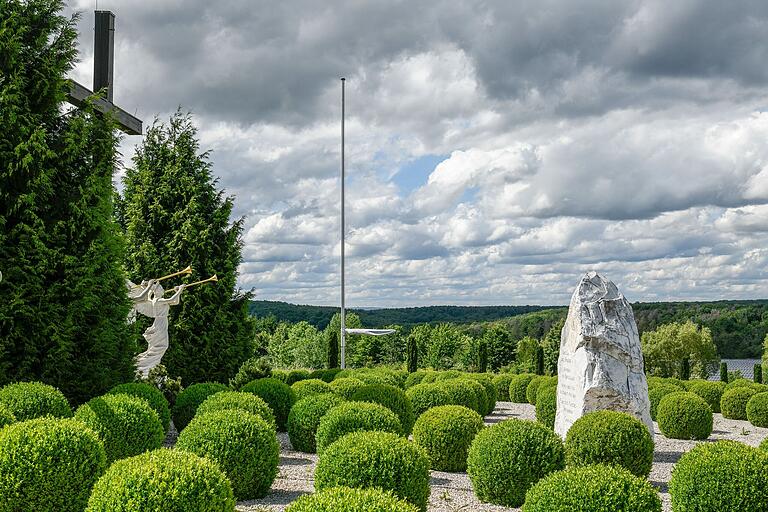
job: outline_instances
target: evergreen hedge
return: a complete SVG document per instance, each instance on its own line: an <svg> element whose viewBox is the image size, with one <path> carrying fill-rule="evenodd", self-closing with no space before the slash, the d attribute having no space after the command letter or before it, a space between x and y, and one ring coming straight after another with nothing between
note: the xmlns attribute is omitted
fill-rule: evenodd
<svg viewBox="0 0 768 512"><path fill-rule="evenodd" d="M398 416L405 435L409 435L412 429L415 419L411 402L402 389L394 386L383 384L374 384L372 385L367 385L359 389L352 395L351 400L356 401L377 403L388 408Z"/></svg>
<svg viewBox="0 0 768 512"><path fill-rule="evenodd" d="M6 407L19 422L40 417L49 416L63 418L72 417L72 411L66 398L60 391L52 386L38 382L19 382L6 385L0 389L0 404Z"/></svg>
<svg viewBox="0 0 768 512"><path fill-rule="evenodd" d="M418 512L418 508L404 500L399 499L392 493L373 488L360 489L340 486L323 490L310 495L303 495L289 505L285 512Z"/></svg>
<svg viewBox="0 0 768 512"><path fill-rule="evenodd" d="M295 383L291 386L296 396L297 401L307 397L325 393L330 393L334 391L329 384L320 379L312 378L299 381Z"/></svg>
<svg viewBox="0 0 768 512"><path fill-rule="evenodd" d="M726 386L725 382L717 381L713 381L695 380L689 387L689 391L694 393L703 398L709 405L713 413L721 413L720 402Z"/></svg>
<svg viewBox="0 0 768 512"><path fill-rule="evenodd" d="M417 418L432 407L452 404L451 396L444 386L440 383L424 383L413 386L407 389L405 393L411 402L414 415Z"/></svg>
<svg viewBox="0 0 768 512"><path fill-rule="evenodd" d="M428 373L426 370L416 370L408 375L405 382L405 388L407 389L421 383L421 382Z"/></svg>
<svg viewBox="0 0 768 512"><path fill-rule="evenodd" d="M266 402L273 412L277 426L278 431L286 432L287 420L291 408L296 402L296 395L292 388L280 380L273 378L264 378L249 382L240 391L251 393L259 397Z"/></svg>
<svg viewBox="0 0 768 512"><path fill-rule="evenodd" d="M721 398L720 408L723 417L728 419L747 420L746 407L748 402L751 397L760 391L751 386L739 386L728 389L727 387Z"/></svg>
<svg viewBox="0 0 768 512"><path fill-rule="evenodd" d="M527 386L536 376L535 374L519 374L514 376L510 381L510 385L508 393L511 402L518 403L528 403L526 396Z"/></svg>
<svg viewBox="0 0 768 512"><path fill-rule="evenodd" d="M146 400L152 409L157 413L165 432L167 432L169 427L171 415L168 403L162 392L156 387L149 383L127 383L116 386L109 391L108 394L125 394L137 397Z"/></svg>
<svg viewBox="0 0 768 512"><path fill-rule="evenodd" d="M657 421L657 411L658 405L662 398L669 394L685 391L677 386L669 384L663 384L658 384L649 389L649 393L648 393L650 405L650 413L652 420Z"/></svg>
<svg viewBox="0 0 768 512"><path fill-rule="evenodd" d="M352 398L350 397L359 389L366 385L362 380L350 377L345 378L335 379L330 383L331 391L348 400Z"/></svg>
<svg viewBox="0 0 768 512"><path fill-rule="evenodd" d="M541 384L537 390L536 409L536 419L553 430L554 428L556 412L557 388L554 386Z"/></svg>
<svg viewBox="0 0 768 512"><path fill-rule="evenodd" d="M275 416L272 410L264 400L254 394L247 392L223 391L210 396L203 401L198 408L195 415L197 416L211 412L225 410L234 411L238 410L248 412L259 416L275 429L277 428Z"/></svg>
<svg viewBox="0 0 768 512"><path fill-rule="evenodd" d="M678 392L666 395L659 404L657 412L657 419L659 428L666 437L674 439L691 439L702 440L708 438L713 428L713 415L711 409L704 399L691 392Z"/></svg>
<svg viewBox="0 0 768 512"><path fill-rule="evenodd" d="M186 388L179 393L172 409L172 418L177 431L181 432L192 419L195 415L198 407L203 402L210 396L219 392L228 390L227 386L219 383L208 382L194 384Z"/></svg>
<svg viewBox="0 0 768 512"><path fill-rule="evenodd" d="M747 418L751 424L757 427L768 427L768 392L761 392L752 396L747 403L746 412Z"/></svg>
<svg viewBox="0 0 768 512"><path fill-rule="evenodd" d="M538 375L531 379L526 389L526 401L531 405L536 405L536 395L539 385L545 377L540 375Z"/></svg>
<svg viewBox="0 0 768 512"><path fill-rule="evenodd" d="M377 403L359 402L345 402L330 409L320 420L316 434L316 448L318 454L322 454L325 448L335 441L348 433L360 431L381 431L402 435L402 426L397 416L389 409Z"/></svg>
<svg viewBox="0 0 768 512"><path fill-rule="evenodd" d="M495 376L492 381L497 391L498 400L503 401L510 401L509 391L511 382L515 376L515 374L509 373L504 373Z"/></svg>
<svg viewBox="0 0 768 512"><path fill-rule="evenodd" d="M429 456L431 469L439 471L456 472L466 471L467 465L467 456L469 448L474 438L484 427L483 419L478 413L462 406L454 405L433 407L418 417L413 430L413 442L424 449Z"/></svg>
<svg viewBox="0 0 768 512"><path fill-rule="evenodd" d="M321 419L329 410L345 401L341 396L330 393L308 397L297 402L292 408L289 414L287 424L287 430L291 444L295 450L307 453L316 453L316 435Z"/></svg>

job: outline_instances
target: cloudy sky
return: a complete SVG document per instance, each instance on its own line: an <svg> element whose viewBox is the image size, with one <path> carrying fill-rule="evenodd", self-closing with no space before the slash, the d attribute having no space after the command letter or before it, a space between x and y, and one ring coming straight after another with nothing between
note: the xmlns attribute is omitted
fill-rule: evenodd
<svg viewBox="0 0 768 512"><path fill-rule="evenodd" d="M757 0L533 0L404 1L99 0L99 6L117 14L115 100L150 123L155 115L165 120L178 106L192 111L223 187L236 197L237 215L246 217L245 248L240 281L243 288L254 288L259 298L311 304L338 304L340 76L347 76L348 302L353 306L412 306L434 304L565 304L583 271L603 271L633 301L768 298L768 2ZM70 8L86 11L81 23L81 62L73 76L90 85L94 0L73 0ZM122 147L127 159L140 137L126 137Z"/></svg>

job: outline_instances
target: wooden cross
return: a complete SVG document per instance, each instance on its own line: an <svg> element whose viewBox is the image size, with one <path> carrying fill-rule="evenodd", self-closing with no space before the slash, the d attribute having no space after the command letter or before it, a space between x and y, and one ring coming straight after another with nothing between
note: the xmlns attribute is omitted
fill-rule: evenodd
<svg viewBox="0 0 768 512"><path fill-rule="evenodd" d="M68 102L78 107L82 105L86 99L94 95L94 91L98 92L104 90L105 94L93 100L94 109L103 114L110 113L117 123L119 129L128 135L141 135L143 130L142 121L114 104L113 99L114 38L115 16L111 11L97 11L95 12L94 65L93 91L70 79L70 90L68 94Z"/></svg>

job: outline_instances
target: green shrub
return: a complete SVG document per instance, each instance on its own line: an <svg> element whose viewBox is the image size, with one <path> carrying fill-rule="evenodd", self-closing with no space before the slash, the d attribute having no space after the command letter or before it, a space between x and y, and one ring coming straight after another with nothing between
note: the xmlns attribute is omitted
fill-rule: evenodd
<svg viewBox="0 0 768 512"><path fill-rule="evenodd" d="M729 390L741 387L747 387L749 388L754 387L755 383L753 381L743 378L738 378L727 383L725 390Z"/></svg>
<svg viewBox="0 0 768 512"><path fill-rule="evenodd" d="M636 476L647 477L651 470L654 452L653 438L646 425L641 421L625 413L605 410L586 414L574 422L567 434L565 444L566 466L582 466L594 464L605 464L623 467Z"/></svg>
<svg viewBox="0 0 768 512"><path fill-rule="evenodd" d="M384 384L377 384L373 385L367 385L357 390L352 396L351 400L355 401L370 402L377 403L388 408L397 415L406 436L410 434L415 420L410 399L406 395L404 391L397 387Z"/></svg>
<svg viewBox="0 0 768 512"><path fill-rule="evenodd" d="M180 392L172 409L172 418L177 431L181 432L192 419L201 403L210 396L219 392L229 390L224 384L207 382L209 383L199 383L191 385Z"/></svg>
<svg viewBox="0 0 768 512"><path fill-rule="evenodd" d="M346 402L331 408L320 420L316 434L316 448L318 454L322 454L325 448L335 441L348 433L360 431L376 431L389 432L399 435L403 433L401 424L394 412L380 404L363 402Z"/></svg>
<svg viewBox="0 0 768 512"><path fill-rule="evenodd" d="M768 392L763 392L753 395L748 401L746 409L747 418L751 424L757 427L768 427Z"/></svg>
<svg viewBox="0 0 768 512"><path fill-rule="evenodd" d="M436 377L436 381L441 381L459 378L466 376L464 373L458 370L447 370L439 372Z"/></svg>
<svg viewBox="0 0 768 512"><path fill-rule="evenodd" d="M160 447L165 439L165 433L157 413L150 407L146 400L133 396L122 394L115 394L94 398L79 407L75 413L75 417L96 432L104 444L107 460L110 463L116 460L136 455Z"/></svg>
<svg viewBox="0 0 768 512"><path fill-rule="evenodd" d="M362 380L350 377L345 378L336 379L330 383L331 391L348 400L352 398L351 397L357 390L366 385Z"/></svg>
<svg viewBox="0 0 768 512"><path fill-rule="evenodd" d="M405 393L411 402L414 415L417 418L426 411L433 407L451 404L451 397L446 389L439 383L428 383L416 385L407 389Z"/></svg>
<svg viewBox="0 0 768 512"><path fill-rule="evenodd" d="M4 405L0 404L0 429L5 426L16 422L16 419L14 415L8 407Z"/></svg>
<svg viewBox="0 0 768 512"><path fill-rule="evenodd" d="M49 416L64 418L71 417L72 411L67 400L59 390L51 386L38 382L20 382L7 385L0 389L0 405L5 405L19 422L40 417Z"/></svg>
<svg viewBox="0 0 768 512"><path fill-rule="evenodd" d="M540 422L552 429L554 429L556 410L557 388L554 386L540 385L537 391L536 408L536 419Z"/></svg>
<svg viewBox="0 0 768 512"><path fill-rule="evenodd" d="M146 383L128 383L121 384L111 389L107 394L125 394L145 399L150 406L157 413L165 432L167 432L170 424L170 411L167 400L161 391L156 387Z"/></svg>
<svg viewBox="0 0 768 512"><path fill-rule="evenodd" d="M405 388L407 389L421 383L421 382L428 372L424 370L417 370L416 372L410 373L406 379L405 384Z"/></svg>
<svg viewBox="0 0 768 512"><path fill-rule="evenodd" d="M210 396L197 408L196 416L211 412L225 410L240 410L252 413L263 419L276 430L276 420L273 411L265 401L258 396L249 392L223 391Z"/></svg>
<svg viewBox="0 0 768 512"><path fill-rule="evenodd" d="M553 473L541 480L528 491L521 512L616 512L620 511L635 512L661 512L661 502L657 492L649 482L620 467L601 465L574 467Z"/></svg>
<svg viewBox="0 0 768 512"><path fill-rule="evenodd" d="M310 379L319 379L326 383L332 382L337 374L341 372L341 369L337 368L330 369L321 369L315 370L310 373Z"/></svg>
<svg viewBox="0 0 768 512"><path fill-rule="evenodd" d="M298 369L296 370L292 370L288 371L286 378L286 384L291 385L299 381L309 379L311 374L310 371L302 369Z"/></svg>
<svg viewBox="0 0 768 512"><path fill-rule="evenodd" d="M536 375L524 373L526 374L522 374L514 375L510 381L510 385L508 393L511 402L518 403L528 403L526 396L527 386Z"/></svg>
<svg viewBox="0 0 768 512"><path fill-rule="evenodd" d="M278 430L282 432L286 431L287 420L290 410L296 401L296 397L292 388L280 380L273 378L265 378L250 382L243 387L240 391L251 393L259 397L266 402L274 414Z"/></svg>
<svg viewBox="0 0 768 512"><path fill-rule="evenodd" d="M216 462L230 480L235 497L239 500L259 499L267 494L277 474L279 458L279 446L273 426L269 424L259 416L246 412L233 414L227 409L197 415L179 437L175 448L188 451Z"/></svg>
<svg viewBox="0 0 768 512"><path fill-rule="evenodd" d="M726 384L720 381L709 381L699 380L697 381L691 381L692 383L689 387L689 391L695 393L706 401L710 407L713 413L721 413L720 403Z"/></svg>
<svg viewBox="0 0 768 512"><path fill-rule="evenodd" d="M531 405L536 405L536 395L539 385L544 377L538 375L531 379L526 389L526 401Z"/></svg>
<svg viewBox="0 0 768 512"><path fill-rule="evenodd" d="M271 366L266 357L252 357L243 362L234 378L230 379L229 384L232 389L239 390L248 383L259 379L271 377L272 373Z"/></svg>
<svg viewBox="0 0 768 512"><path fill-rule="evenodd" d="M498 375L493 378L492 382L496 388L499 401L510 401L509 391L511 382L515 376L515 374L509 373L504 373Z"/></svg>
<svg viewBox="0 0 768 512"><path fill-rule="evenodd" d="M427 370L426 373L423 378L422 378L420 383L422 384L435 383L440 372L435 371L433 370Z"/></svg>
<svg viewBox="0 0 768 512"><path fill-rule="evenodd" d="M385 492L378 489L355 489L347 487L334 487L309 495L303 495L289 505L285 512L417 512L418 508L403 500L399 499L390 492Z"/></svg>
<svg viewBox="0 0 768 512"><path fill-rule="evenodd" d="M661 401L658 407L657 416L659 429L666 437L674 439L691 439L702 440L708 438L712 431L713 425L713 415L709 406L704 399L693 393L687 392L678 392L666 395Z"/></svg>
<svg viewBox="0 0 768 512"><path fill-rule="evenodd" d="M453 379L452 382L460 383L464 388L466 390L472 393L476 398L478 406L474 411L478 412L482 417L489 413L487 411L491 405L490 399L484 386L480 383L470 378L464 377L463 378Z"/></svg>
<svg viewBox="0 0 768 512"><path fill-rule="evenodd" d="M489 375L480 373L468 374L467 378L476 382L477 382L483 386L485 393L485 408L481 415L485 416L491 414L495 409L498 395L495 387Z"/></svg>
<svg viewBox="0 0 768 512"><path fill-rule="evenodd" d="M413 431L413 440L415 444L425 449L431 461L431 469L439 471L458 472L466 471L467 465L467 454L474 437L482 430L484 426L482 417L476 412L462 406L452 405L430 408L416 420Z"/></svg>
<svg viewBox="0 0 768 512"><path fill-rule="evenodd" d="M565 461L564 447L561 440L551 429L532 421L512 419L498 423L479 432L471 444L468 455L468 473L477 497L482 501L510 507L518 507L523 503L525 494L531 486L551 472L563 469Z"/></svg>
<svg viewBox="0 0 768 512"><path fill-rule="evenodd" d="M288 373L290 373L286 370L273 369L271 377L289 385L288 382Z"/></svg>
<svg viewBox="0 0 768 512"><path fill-rule="evenodd" d="M478 396L474 389L469 389L464 384L462 379L451 379L434 383L443 389L447 394L449 398L449 404L456 405L461 405L478 412L481 412L481 404Z"/></svg>
<svg viewBox="0 0 768 512"><path fill-rule="evenodd" d="M662 398L669 394L685 391L679 387L669 384L658 384L651 388L650 388L648 393L650 405L650 413L652 420L657 421L657 411L658 405Z"/></svg>
<svg viewBox="0 0 768 512"><path fill-rule="evenodd" d="M295 450L307 453L316 453L316 434L321 419L329 410L345 401L341 396L330 393L308 397L297 402L292 408L288 417L287 430L291 444Z"/></svg>
<svg viewBox="0 0 768 512"><path fill-rule="evenodd" d="M106 458L104 448L96 433L75 419L58 419L50 417L15 423L2 429L0 436L0 509L4 512L26 511L45 512L83 512L93 485L106 468Z"/></svg>
<svg viewBox="0 0 768 512"><path fill-rule="evenodd" d="M397 496L425 511L430 491L429 459L425 451L397 434L379 432L355 432L346 435L328 446L320 457L315 472L315 487L318 491L337 486L344 486L356 488L378 488L391 491Z"/></svg>
<svg viewBox="0 0 768 512"><path fill-rule="evenodd" d="M720 408L723 417L730 419L743 420L747 420L746 407L748 402L751 397L759 392L751 386L738 386L734 388L726 389L721 398Z"/></svg>
<svg viewBox="0 0 768 512"><path fill-rule="evenodd" d="M156 512L160 511L177 512L234 512L235 506L231 485L226 476L214 462L183 450L158 449L138 456L115 462L96 484L91 495L86 512Z"/></svg>
<svg viewBox="0 0 768 512"><path fill-rule="evenodd" d="M393 375L388 373L369 371L363 372L359 371L354 373L354 377L362 381L367 385L387 385L400 388L399 380Z"/></svg>
<svg viewBox="0 0 768 512"><path fill-rule="evenodd" d="M768 511L768 474L765 470L768 458L764 452L735 441L724 440L711 443L701 443L682 456L674 467L669 485L673 511L762 512Z"/></svg>
<svg viewBox="0 0 768 512"><path fill-rule="evenodd" d="M331 393L334 391L329 384L319 379L306 379L294 383L291 387L294 391L297 401L307 397L327 393Z"/></svg>

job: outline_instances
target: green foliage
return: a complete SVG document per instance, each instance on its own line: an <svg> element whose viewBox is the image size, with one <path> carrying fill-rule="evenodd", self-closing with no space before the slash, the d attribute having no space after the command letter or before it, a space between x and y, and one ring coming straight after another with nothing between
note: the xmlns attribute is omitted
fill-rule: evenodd
<svg viewBox="0 0 768 512"><path fill-rule="evenodd" d="M674 467L669 485L673 511L677 511L764 512L768 511L768 473L764 470L768 459L766 453L738 442L724 440L711 443L701 443L683 455Z"/></svg>
<svg viewBox="0 0 768 512"><path fill-rule="evenodd" d="M118 461L112 465L94 487L86 512L155 512L160 511L235 512L235 503L230 482L215 462L186 451L179 450L159 449L134 457Z"/></svg>
<svg viewBox="0 0 768 512"><path fill-rule="evenodd" d="M444 323L435 326L430 331L423 360L425 365L438 370L446 370L452 368L455 364L460 354L465 348L468 343L468 336L461 334L457 327L451 324Z"/></svg>
<svg viewBox="0 0 768 512"><path fill-rule="evenodd" d="M265 378L271 377L272 373L272 369L266 357L252 357L245 361L240 367L234 378L229 381L230 387L235 390L239 390L247 384L255 380Z"/></svg>
<svg viewBox="0 0 768 512"><path fill-rule="evenodd" d="M359 389L352 395L351 400L356 401L377 403L386 407L396 414L399 419L405 435L410 435L415 419L411 402L402 389L393 386L387 385L374 384L365 386Z"/></svg>
<svg viewBox="0 0 768 512"><path fill-rule="evenodd" d="M170 410L167 402L162 392L154 386L144 383L125 383L114 387L107 394L125 394L141 398L147 401L150 406L157 413L163 427L163 431L167 433L170 422Z"/></svg>
<svg viewBox="0 0 768 512"><path fill-rule="evenodd" d="M560 350L561 334L566 318L562 318L561 320L553 324L541 341L541 346L543 350L544 360L544 375L556 375L558 370L558 363Z"/></svg>
<svg viewBox="0 0 768 512"><path fill-rule="evenodd" d="M510 384L508 393L511 402L518 403L528 403L526 396L526 393L528 385L535 376L534 374L528 373L514 375L510 380Z"/></svg>
<svg viewBox="0 0 768 512"><path fill-rule="evenodd" d="M488 365L488 344L487 340L481 339L479 343L478 366L479 372L484 373L487 371Z"/></svg>
<svg viewBox="0 0 768 512"><path fill-rule="evenodd" d="M681 361L686 360L691 374L699 378L707 378L717 367L719 360L717 348L713 341L710 329L698 325L690 321L683 323L672 323L659 326L656 330L643 332L641 339L641 344L647 371L653 375L665 377L682 377L683 369Z"/></svg>
<svg viewBox="0 0 768 512"><path fill-rule="evenodd" d="M700 440L707 439L713 430L713 414L707 402L696 394L689 392L678 392L669 394L662 398L657 409L657 419L659 428L666 437L673 439Z"/></svg>
<svg viewBox="0 0 768 512"><path fill-rule="evenodd" d="M661 512L661 502L657 492L651 484L620 467L600 465L576 467L553 473L541 480L528 491L521 512L614 512L621 511L644 512Z"/></svg>
<svg viewBox="0 0 768 512"><path fill-rule="evenodd" d="M259 416L247 412L234 414L227 410L221 410L196 416L179 436L176 448L191 452L214 461L224 471L231 483L233 492L237 500L246 500L260 498L267 494L277 474L279 459L279 445L273 427Z"/></svg>
<svg viewBox="0 0 768 512"><path fill-rule="evenodd" d="M327 446L348 433L362 431L379 431L402 435L402 426L397 416L390 410L382 405L375 403L346 402L336 406L329 410L320 420L316 435L316 443L317 453L321 455Z"/></svg>
<svg viewBox="0 0 768 512"><path fill-rule="evenodd" d="M409 388L405 392L407 397L411 402L415 419L419 417L428 410L434 407L451 404L452 400L451 395L442 383L427 383L425 384L419 384Z"/></svg>
<svg viewBox="0 0 768 512"><path fill-rule="evenodd" d="M313 396L318 394L329 393L333 392L333 390L329 384L319 379L306 379L295 383L291 386L294 391L297 400L300 400L309 396Z"/></svg>
<svg viewBox="0 0 768 512"><path fill-rule="evenodd" d="M7 385L0 389L0 405L6 406L19 422L45 416L49 416L65 418L72 416L72 411L64 395L57 388L38 382L20 382Z"/></svg>
<svg viewBox="0 0 768 512"><path fill-rule="evenodd" d="M339 333L336 331L326 330L324 334L327 346L327 368L338 368L339 366L340 348Z"/></svg>
<svg viewBox="0 0 768 512"><path fill-rule="evenodd" d="M650 388L648 393L650 405L650 413L652 420L657 421L657 411L658 405L664 396L670 394L684 391L680 387L670 384L659 384Z"/></svg>
<svg viewBox="0 0 768 512"><path fill-rule="evenodd" d="M369 489L360 489L344 487L334 487L309 495L303 495L289 505L285 512L417 512L418 508L405 501L398 499L392 493L373 488Z"/></svg>
<svg viewBox="0 0 768 512"><path fill-rule="evenodd" d="M146 378L137 375L137 381L157 388L164 396L168 404L174 404L178 395L182 390L181 377L171 378L168 373L167 369L163 364L159 364L150 370Z"/></svg>
<svg viewBox="0 0 768 512"><path fill-rule="evenodd" d="M557 389L556 386L548 386L540 386L537 392L536 407L536 419L540 422L552 429L554 429L556 410Z"/></svg>
<svg viewBox="0 0 768 512"><path fill-rule="evenodd" d="M406 363L408 371L412 374L417 371L418 367L418 346L416 340L413 336L408 336L407 341L407 363Z"/></svg>
<svg viewBox="0 0 768 512"><path fill-rule="evenodd" d="M694 393L703 398L709 405L713 413L721 413L720 404L722 396L725 390L726 384L720 381L709 381L702 380L698 381L691 381L692 383L689 388L689 391Z"/></svg>
<svg viewBox="0 0 768 512"><path fill-rule="evenodd" d="M307 453L316 453L316 434L322 417L332 408L344 402L345 399L337 395L330 393L307 397L297 402L292 408L288 417L287 430L292 447L296 450Z"/></svg>
<svg viewBox="0 0 768 512"><path fill-rule="evenodd" d="M270 359L273 365L285 368L325 368L327 356L326 352L327 346L323 334L305 320L292 325L280 324L268 342L268 351Z"/></svg>
<svg viewBox="0 0 768 512"><path fill-rule="evenodd" d="M492 413L495 409L498 396L497 390L492 381L492 375L485 373L472 373L467 374L467 378L477 382L483 386L487 399L486 403L487 407L483 413L484 416Z"/></svg>
<svg viewBox="0 0 768 512"><path fill-rule="evenodd" d="M93 485L106 468L106 459L103 445L94 432L76 420L68 419L40 418L11 425L2 429L0 440L0 512L26 511L47 512L81 512L85 507Z"/></svg>
<svg viewBox="0 0 768 512"><path fill-rule="evenodd" d="M266 402L274 414L278 431L285 432L289 413L296 400L296 395L292 388L286 384L274 378L265 378L253 381L245 385L242 389L243 392L251 393L259 397Z"/></svg>
<svg viewBox="0 0 768 512"><path fill-rule="evenodd" d="M511 334L508 329L499 324L491 324L483 331L481 339L488 347L488 361L491 369L497 371L501 368L512 364L514 361L517 343L515 339Z"/></svg>
<svg viewBox="0 0 768 512"><path fill-rule="evenodd" d="M496 387L498 400L503 401L510 401L509 391L511 382L515 376L515 374L509 373L504 373L495 376L492 381L495 387Z"/></svg>
<svg viewBox="0 0 768 512"><path fill-rule="evenodd" d="M729 381L728 374L728 368L727 363L721 361L720 366L720 381L727 383Z"/></svg>
<svg viewBox="0 0 768 512"><path fill-rule="evenodd" d="M755 364L753 368L753 378L754 382L758 384L762 384L762 366L759 364Z"/></svg>
<svg viewBox="0 0 768 512"><path fill-rule="evenodd" d="M288 372L286 378L286 384L291 385L302 380L306 380L311 378L311 372L305 369L295 369Z"/></svg>
<svg viewBox="0 0 768 512"><path fill-rule="evenodd" d="M253 322L248 311L249 293L242 293L236 288L237 272L241 259L243 220L230 223L234 200L217 190L208 153L200 151L197 132L190 115L176 111L167 124L155 121L136 150L132 163L123 180L124 189L121 204L121 213L127 244L126 270L134 280L158 277L191 265L194 272L185 278L189 283L217 274L218 284L200 286L184 291L180 305L171 308L169 316L170 347L164 357L164 363L173 374L181 376L184 382L193 383L209 380L224 381L237 372L241 364L252 355ZM145 325L143 317L138 323Z"/></svg>
<svg viewBox="0 0 768 512"><path fill-rule="evenodd" d="M468 389L468 387L465 383L466 379L452 379L436 383L446 392L449 398L449 403L440 405L462 405L479 413L482 411L480 400L473 387Z"/></svg>
<svg viewBox="0 0 768 512"><path fill-rule="evenodd" d="M768 427L768 392L761 392L752 396L747 403L746 412L748 421L753 425L757 427Z"/></svg>
<svg viewBox="0 0 768 512"><path fill-rule="evenodd" d="M0 429L5 426L16 422L16 417L8 407L0 403Z"/></svg>
<svg viewBox="0 0 768 512"><path fill-rule="evenodd" d="M331 391L348 400L349 400L356 391L366 385L362 380L350 377L333 380L330 384Z"/></svg>
<svg viewBox="0 0 768 512"><path fill-rule="evenodd" d="M475 436L482 430L484 426L482 417L476 412L462 406L448 405L431 408L418 417L413 429L413 440L415 444L425 449L430 459L432 470L454 472L466 471L468 450Z"/></svg>
<svg viewBox="0 0 768 512"><path fill-rule="evenodd" d="M319 379L326 383L332 382L341 370L340 368L331 368L329 369L319 369L315 370L310 373L310 378L315 379Z"/></svg>
<svg viewBox="0 0 768 512"><path fill-rule="evenodd" d="M748 402L751 397L760 391L750 386L741 386L725 390L721 398L720 407L723 417L728 419L747 420L746 407Z"/></svg>
<svg viewBox="0 0 768 512"><path fill-rule="evenodd" d="M74 417L96 432L104 444L107 460L110 463L114 461L139 454L160 447L165 439L165 433L157 413L152 409L146 400L133 396L122 394L115 394L94 398L79 407Z"/></svg>
<svg viewBox="0 0 768 512"><path fill-rule="evenodd" d="M344 486L356 488L378 488L391 491L398 497L407 501L419 508L422 512L426 511L427 502L430 491L429 459L424 450L396 434L380 432L354 432L343 437L327 447L319 459L315 473L315 486L318 491L337 486Z"/></svg>
<svg viewBox="0 0 768 512"><path fill-rule="evenodd" d="M531 379L526 388L525 394L527 403L531 405L536 405L536 397L540 382L542 382L543 376L538 375Z"/></svg>
<svg viewBox="0 0 768 512"><path fill-rule="evenodd" d="M406 379L405 386L406 389L414 386L420 384L428 372L425 370L418 370L409 373Z"/></svg>
<svg viewBox="0 0 768 512"><path fill-rule="evenodd" d="M202 403L210 396L221 391L227 391L228 389L225 385L218 383L212 383L200 383L191 385L180 392L172 409L172 417L177 431L181 432L192 419L195 415L198 407Z"/></svg>
<svg viewBox="0 0 768 512"><path fill-rule="evenodd" d="M750 388L755 386L755 383L747 379L743 378L737 378L729 381L725 388L727 390L740 387L746 387Z"/></svg>
<svg viewBox="0 0 768 512"><path fill-rule="evenodd" d="M575 421L568 431L565 442L566 466L584 466L594 464L603 464L619 466L640 477L648 477L652 466L654 451L653 437L643 422L625 413L605 410L587 414Z"/></svg>
<svg viewBox="0 0 768 512"><path fill-rule="evenodd" d="M214 394L205 399L197 409L196 416L204 415L211 412L224 410L229 411L244 411L255 415L261 418L275 430L277 427L274 413L265 400L258 396L250 392L244 391L240 392L230 391L223 391Z"/></svg>
<svg viewBox="0 0 768 512"><path fill-rule="evenodd" d="M565 457L562 441L553 431L536 422L512 419L501 422L479 432L470 446L468 457L468 473L476 495L482 501L510 507L518 507L523 504L526 492L535 483L552 472L564 469Z"/></svg>
<svg viewBox="0 0 768 512"><path fill-rule="evenodd" d="M524 372L535 373L537 366L538 353L540 348L538 340L535 337L527 336L518 341L517 346L517 357L516 359L518 368Z"/></svg>

